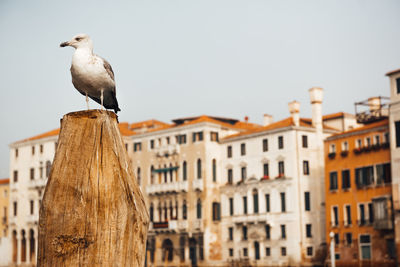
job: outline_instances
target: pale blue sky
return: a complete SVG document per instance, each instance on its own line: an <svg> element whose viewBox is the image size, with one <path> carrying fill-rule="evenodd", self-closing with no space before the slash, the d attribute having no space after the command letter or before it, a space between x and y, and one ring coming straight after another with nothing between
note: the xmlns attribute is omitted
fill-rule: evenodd
<svg viewBox="0 0 400 267"><path fill-rule="evenodd" d="M188 1L161 0L157 1L2 1L0 7L0 69L2 100L0 107L0 178L9 176L8 144L58 127L60 118L68 112L85 109L85 99L72 87L69 69L73 48L60 48L59 44L78 33L87 33L93 38L95 52L108 60L114 69L120 106L120 121L134 122L153 118L168 122L174 118L205 114L243 119L247 114L252 122L261 123L263 113L272 114L276 121L288 116L287 103L293 100L301 101L301 116L310 117L308 89L313 86L323 87L325 91L323 110L324 114L342 111L354 113L354 102L376 95L389 95L389 83L384 73L400 67L400 1L310 1L254 1L216 0ZM91 101L91 107L99 107Z"/></svg>

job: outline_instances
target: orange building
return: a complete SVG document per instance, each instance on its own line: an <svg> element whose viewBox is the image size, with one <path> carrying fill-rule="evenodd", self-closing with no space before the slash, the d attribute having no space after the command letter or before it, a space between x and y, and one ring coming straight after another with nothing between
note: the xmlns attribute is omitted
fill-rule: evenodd
<svg viewBox="0 0 400 267"><path fill-rule="evenodd" d="M388 120L384 118L355 129L331 136L325 140L325 177L326 199L326 236L329 237L330 232L334 232L336 266L392 266L396 266L396 255L394 241L393 214L392 210L390 157ZM327 243L331 242L328 237Z"/></svg>

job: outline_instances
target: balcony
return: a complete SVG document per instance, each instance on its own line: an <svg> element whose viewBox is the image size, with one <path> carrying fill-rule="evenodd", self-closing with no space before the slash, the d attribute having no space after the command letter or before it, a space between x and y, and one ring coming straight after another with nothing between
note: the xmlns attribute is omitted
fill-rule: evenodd
<svg viewBox="0 0 400 267"><path fill-rule="evenodd" d="M267 220L267 215L265 214L245 214L241 215L235 215L233 218L233 222L236 224L245 224L243 225L250 224L265 223Z"/></svg>
<svg viewBox="0 0 400 267"><path fill-rule="evenodd" d="M157 157L167 157L179 154L180 150L180 148L178 144L168 144L170 145L166 145L159 147L155 148L154 151L155 152Z"/></svg>
<svg viewBox="0 0 400 267"><path fill-rule="evenodd" d="M188 190L188 182L186 181L183 181L179 182L174 182L158 184L151 184L146 187L146 191L148 195L160 194L167 193L172 193L187 192Z"/></svg>
<svg viewBox="0 0 400 267"><path fill-rule="evenodd" d="M196 191L203 191L203 179L194 179L192 183L193 189L194 191L198 190Z"/></svg>
<svg viewBox="0 0 400 267"><path fill-rule="evenodd" d="M159 222L151 222L150 225L149 230L151 230L157 232L170 232L187 231L188 225L188 224L187 220L169 220L171 221Z"/></svg>
<svg viewBox="0 0 400 267"><path fill-rule="evenodd" d="M26 222L29 224L37 225L39 220L39 216L37 215L30 215L26 217Z"/></svg>
<svg viewBox="0 0 400 267"><path fill-rule="evenodd" d="M28 188L31 189L44 189L45 185L46 187L47 179L33 179L35 180L30 180L28 184Z"/></svg>
<svg viewBox="0 0 400 267"><path fill-rule="evenodd" d="M199 230L201 231L203 227L202 226L202 220L200 219L196 219L193 223L193 227L195 230Z"/></svg>

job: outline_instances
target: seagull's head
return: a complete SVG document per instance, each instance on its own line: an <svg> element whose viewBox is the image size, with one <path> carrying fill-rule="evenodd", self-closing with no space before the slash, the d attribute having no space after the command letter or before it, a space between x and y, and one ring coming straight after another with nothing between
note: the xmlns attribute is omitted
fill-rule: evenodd
<svg viewBox="0 0 400 267"><path fill-rule="evenodd" d="M64 47L69 46L76 48L74 49L83 48L88 48L92 50L93 48L93 44L90 38L87 34L79 34L75 36L74 36L70 41L64 42L60 44L60 47Z"/></svg>

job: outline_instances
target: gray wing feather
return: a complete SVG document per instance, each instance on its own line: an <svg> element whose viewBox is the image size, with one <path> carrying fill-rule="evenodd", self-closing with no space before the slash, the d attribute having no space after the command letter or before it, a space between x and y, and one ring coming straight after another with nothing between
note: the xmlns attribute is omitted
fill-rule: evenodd
<svg viewBox="0 0 400 267"><path fill-rule="evenodd" d="M111 79L114 81L115 81L114 77L114 73L111 66L108 61L107 61L103 58L99 57L103 60L103 65Z"/></svg>

